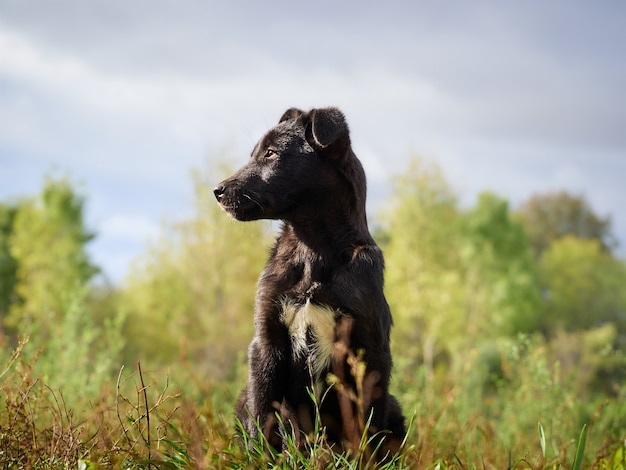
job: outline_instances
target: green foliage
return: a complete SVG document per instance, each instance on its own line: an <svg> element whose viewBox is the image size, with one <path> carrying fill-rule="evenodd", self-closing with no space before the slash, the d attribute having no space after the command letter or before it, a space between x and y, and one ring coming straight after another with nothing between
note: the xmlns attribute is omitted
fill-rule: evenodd
<svg viewBox="0 0 626 470"><path fill-rule="evenodd" d="M541 304L538 271L529 242L522 225L511 217L507 202L490 193L482 193L475 208L465 211L459 210L455 197L438 167L416 160L403 177L397 180L394 204L386 216L388 223L383 237L387 264L387 294L397 326L394 338L403 348L396 353L423 361L431 378L438 364L450 363L451 351L467 351L473 344L502 336L535 331ZM452 364L457 368L463 364Z"/></svg>
<svg viewBox="0 0 626 470"><path fill-rule="evenodd" d="M9 313L4 320L5 326L15 331L27 324L36 324L42 337L47 337L52 324L60 319L63 310L62 306L68 299L64 298L68 292L74 291L87 283L97 270L89 261L84 247L93 237L84 227L83 212L84 198L77 194L68 180L48 178L40 195L35 198L23 200L18 206L13 221L9 238L10 254L17 266L14 294L18 300L12 302Z"/></svg>
<svg viewBox="0 0 626 470"><path fill-rule="evenodd" d="M607 443L621 443L626 435L624 424L624 406L621 399L582 402L574 388L575 376L564 377L558 365L549 360L549 344L539 337L533 338L522 336L516 339L502 339L493 344L485 343L482 348L470 351L461 372L436 385L435 393L415 395L415 382L403 380L411 371L396 367L395 379L404 403L410 398L416 405L416 434L409 437L419 451L409 457L420 459L414 463L414 467L427 468L439 458L442 468L460 468L449 465L456 464L464 468L513 468L513 464L525 461L527 465L514 468L571 468L574 461L578 436L583 425L587 423L588 435L585 459L589 468L603 468L588 464L594 460L594 452L605 455Z"/></svg>
<svg viewBox="0 0 626 470"><path fill-rule="evenodd" d="M86 303L84 292L78 291L68 295L67 304L62 306L64 313L61 320L50 327L50 339L43 344L38 340L41 336L35 325L29 333L31 340L25 349L25 354L37 358L33 371L48 385L56 389L62 390L64 396L70 403L83 402L90 399L95 399L117 369L120 363L124 340L122 336L124 317L120 314L107 318L102 326L96 325Z"/></svg>
<svg viewBox="0 0 626 470"><path fill-rule="evenodd" d="M598 395L603 396L614 396L618 395L626 377L626 359L623 350L616 348L616 340L618 333L616 326L610 322L601 326L580 331L572 332L559 331L550 341L550 351L551 359L560 364L563 374L572 377L572 386L581 397L587 398Z"/></svg>
<svg viewBox="0 0 626 470"><path fill-rule="evenodd" d="M482 335L510 335L519 332L530 332L535 330L540 310L539 279L531 248L523 226L511 217L507 202L490 193L482 193L479 198L477 206L466 214L462 252L462 260L469 300L469 304L479 310L484 309L475 320L485 322L481 329Z"/></svg>
<svg viewBox="0 0 626 470"><path fill-rule="evenodd" d="M543 320L543 328L550 333L557 329L576 330L585 329L608 322L620 322L626 309L626 293L623 288L626 283L626 265L603 251L598 240L588 240L567 236L553 242L541 257L541 267L544 287L547 295L546 310Z"/></svg>
<svg viewBox="0 0 626 470"><path fill-rule="evenodd" d="M17 281L17 263L10 251L10 237L13 231L13 226L17 208L17 204L0 204L0 319L7 315L11 304L15 301L15 285Z"/></svg>
<svg viewBox="0 0 626 470"><path fill-rule="evenodd" d="M85 301L83 290L67 294L68 303L62 306L63 314L60 321L50 326L46 332L51 336L43 342L36 323L22 330L19 346L22 361L27 362L29 375L40 380L70 403L79 403L86 404L91 400L95 400L114 374L121 360L121 353L124 343L122 332L123 317L119 315L108 318L102 326L95 325ZM3 352L0 356L0 360L8 360Z"/></svg>
<svg viewBox="0 0 626 470"><path fill-rule="evenodd" d="M388 241L383 244L386 260L386 294L396 322L395 336L397 342L403 345L402 355L411 358L423 358L432 374L436 357L442 352L441 343L444 337L458 337L465 329L465 322L462 274L458 271L461 217L457 208L456 197L445 180L439 168L419 160L414 160L407 172L395 180L395 193L390 212L381 215L386 222L385 237Z"/></svg>

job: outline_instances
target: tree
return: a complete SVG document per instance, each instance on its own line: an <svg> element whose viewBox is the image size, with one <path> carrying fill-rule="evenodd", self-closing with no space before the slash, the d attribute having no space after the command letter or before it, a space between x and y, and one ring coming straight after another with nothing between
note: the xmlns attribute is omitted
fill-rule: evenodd
<svg viewBox="0 0 626 470"><path fill-rule="evenodd" d="M83 213L84 199L75 190L67 178L55 179L48 177L42 192L38 197L23 200L19 205L15 214L9 239L10 254L16 264L15 301L12 302L8 316L4 320L5 326L15 330L25 327L29 324L37 324L41 333L46 334L51 323L59 320L68 301L68 293L75 292L86 284L98 270L89 260L85 246L94 237L85 227Z"/></svg>
<svg viewBox="0 0 626 470"><path fill-rule="evenodd" d="M408 171L395 181L393 203L388 213L384 214L387 220L384 232L377 234L383 242L387 263L386 291L396 325L394 337L403 357L408 356L423 362L429 375L433 375L438 357L462 358L481 343L521 332L532 332L536 329L541 304L540 287L536 261L524 229L510 214L508 202L489 193L482 194L475 207L465 211L458 210L456 198L438 167L418 161L413 162ZM456 365L453 358L452 367L463 367L463 359Z"/></svg>
<svg viewBox="0 0 626 470"><path fill-rule="evenodd" d="M536 328L541 304L538 273L531 246L521 223L512 218L508 206L508 202L490 193L482 193L476 206L465 215L464 242L462 251L467 292L468 310L473 311L474 322L481 326L482 332L491 336L514 334L518 332L531 332Z"/></svg>
<svg viewBox="0 0 626 470"><path fill-rule="evenodd" d="M0 204L0 319L8 314L9 308L14 299L15 293L15 286L17 279L16 270L17 272L17 264L10 251L10 237L13 230L14 221L17 210L17 204L13 205L9 204Z"/></svg>
<svg viewBox="0 0 626 470"><path fill-rule="evenodd" d="M0 204L0 348L5 342L4 333L1 327L4 319L8 315L11 304L16 300L15 286L17 282L17 263L10 251L10 237L13 230L13 225L17 208L17 204L13 205L9 204Z"/></svg>
<svg viewBox="0 0 626 470"><path fill-rule="evenodd" d="M583 196L573 196L565 191L542 194L537 194L521 205L517 213L524 225L535 251L539 256L554 241L566 235L572 235L581 239L593 239L598 240L605 251L611 252L616 246L616 241L611 230L611 221L609 217L599 217L591 208L589 204Z"/></svg>
<svg viewBox="0 0 626 470"><path fill-rule="evenodd" d="M546 311L542 318L543 330L550 334L560 329L571 331L583 330L609 323L621 324L626 310L626 294L623 289L626 284L626 265L621 261L615 259L603 250L601 243L598 239L581 239L568 235L553 242L541 257L541 266L543 282L546 298Z"/></svg>
<svg viewBox="0 0 626 470"><path fill-rule="evenodd" d="M432 376L436 354L445 352L444 344L460 336L467 329L463 313L463 294L461 274L459 270L460 220L456 197L444 177L440 167L415 159L405 174L394 181L394 192L390 210L381 216L386 222L386 234L378 239L388 240L383 244L386 260L386 293L395 321L394 335L396 344L402 344L402 356L423 360Z"/></svg>

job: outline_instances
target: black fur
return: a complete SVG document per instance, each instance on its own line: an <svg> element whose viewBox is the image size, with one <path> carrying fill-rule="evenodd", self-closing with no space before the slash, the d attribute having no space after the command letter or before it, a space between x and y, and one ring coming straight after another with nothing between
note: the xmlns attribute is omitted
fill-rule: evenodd
<svg viewBox="0 0 626 470"><path fill-rule="evenodd" d="M285 301L304 306L307 302L332 308L338 325L346 318L350 319L349 346L352 351L363 350L368 372L378 379L372 393L373 418L370 431L389 430L393 438L400 441L405 433L404 419L396 399L388 393L392 363L389 340L392 319L383 291L383 256L368 230L365 207L366 197L366 178L360 162L352 151L348 128L342 113L336 108L314 109L308 112L292 108L285 112L278 124L257 143L247 164L215 188L215 196L223 209L237 220L278 219L283 221L282 229L259 281L254 319L256 332L249 349L249 381L241 396L237 413L247 432L254 436L258 434L255 420L259 420L272 444L279 447L283 444L272 419L277 411L287 417L297 431L310 432L314 418L312 402L306 390L312 383L308 358L295 355L290 334L281 315ZM320 414L330 439L336 441L347 439L337 392L328 393L320 406ZM312 347L316 341L314 332L310 327L307 331L307 345ZM322 381L331 369L330 364L323 374ZM354 382L347 372L346 380Z"/></svg>

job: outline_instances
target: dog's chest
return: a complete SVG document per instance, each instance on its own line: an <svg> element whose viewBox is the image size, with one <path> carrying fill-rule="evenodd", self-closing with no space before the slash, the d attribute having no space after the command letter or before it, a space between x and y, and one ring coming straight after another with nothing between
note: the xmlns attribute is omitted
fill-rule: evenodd
<svg viewBox="0 0 626 470"><path fill-rule="evenodd" d="M331 363L335 341L336 311L331 308L314 304L308 300L303 304L288 300L282 302L281 322L288 328L292 346L293 361L305 360L315 378L318 380Z"/></svg>

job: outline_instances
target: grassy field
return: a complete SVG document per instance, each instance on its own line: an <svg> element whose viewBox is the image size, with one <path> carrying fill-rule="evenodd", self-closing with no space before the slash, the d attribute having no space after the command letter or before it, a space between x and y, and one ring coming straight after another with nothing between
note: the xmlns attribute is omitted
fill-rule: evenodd
<svg viewBox="0 0 626 470"><path fill-rule="evenodd" d="M306 438L306 444L298 450L293 444L285 452L270 451L262 441L242 445L236 435L236 425L232 410L241 377L229 383L213 384L183 361L170 373L144 370L140 363L131 368L121 367L117 376L106 381L97 397L80 397L80 389L71 403L62 389L52 388L36 371L37 354L29 358L22 341L0 372L2 403L0 418L0 468L308 468L525 469L595 468L612 470L626 468L626 451L624 436L618 439L603 435L605 422L620 402L607 400L596 408L588 421L574 431L562 414L563 403L542 403L550 395L535 396L536 405L554 406L554 415L546 414L536 421L530 434L522 424L522 415L530 413L524 400L519 401L517 421L511 416L507 423L498 423L506 414L489 417L489 412L459 409L465 399L463 389L451 389L443 396L426 396L429 392L412 387L412 397L400 392L405 412L411 418L410 429L401 453L377 464L367 449L365 436L361 448L352 452L331 450L324 441L323 430ZM498 434L504 425L514 437ZM571 435L564 438L563 430Z"/></svg>

